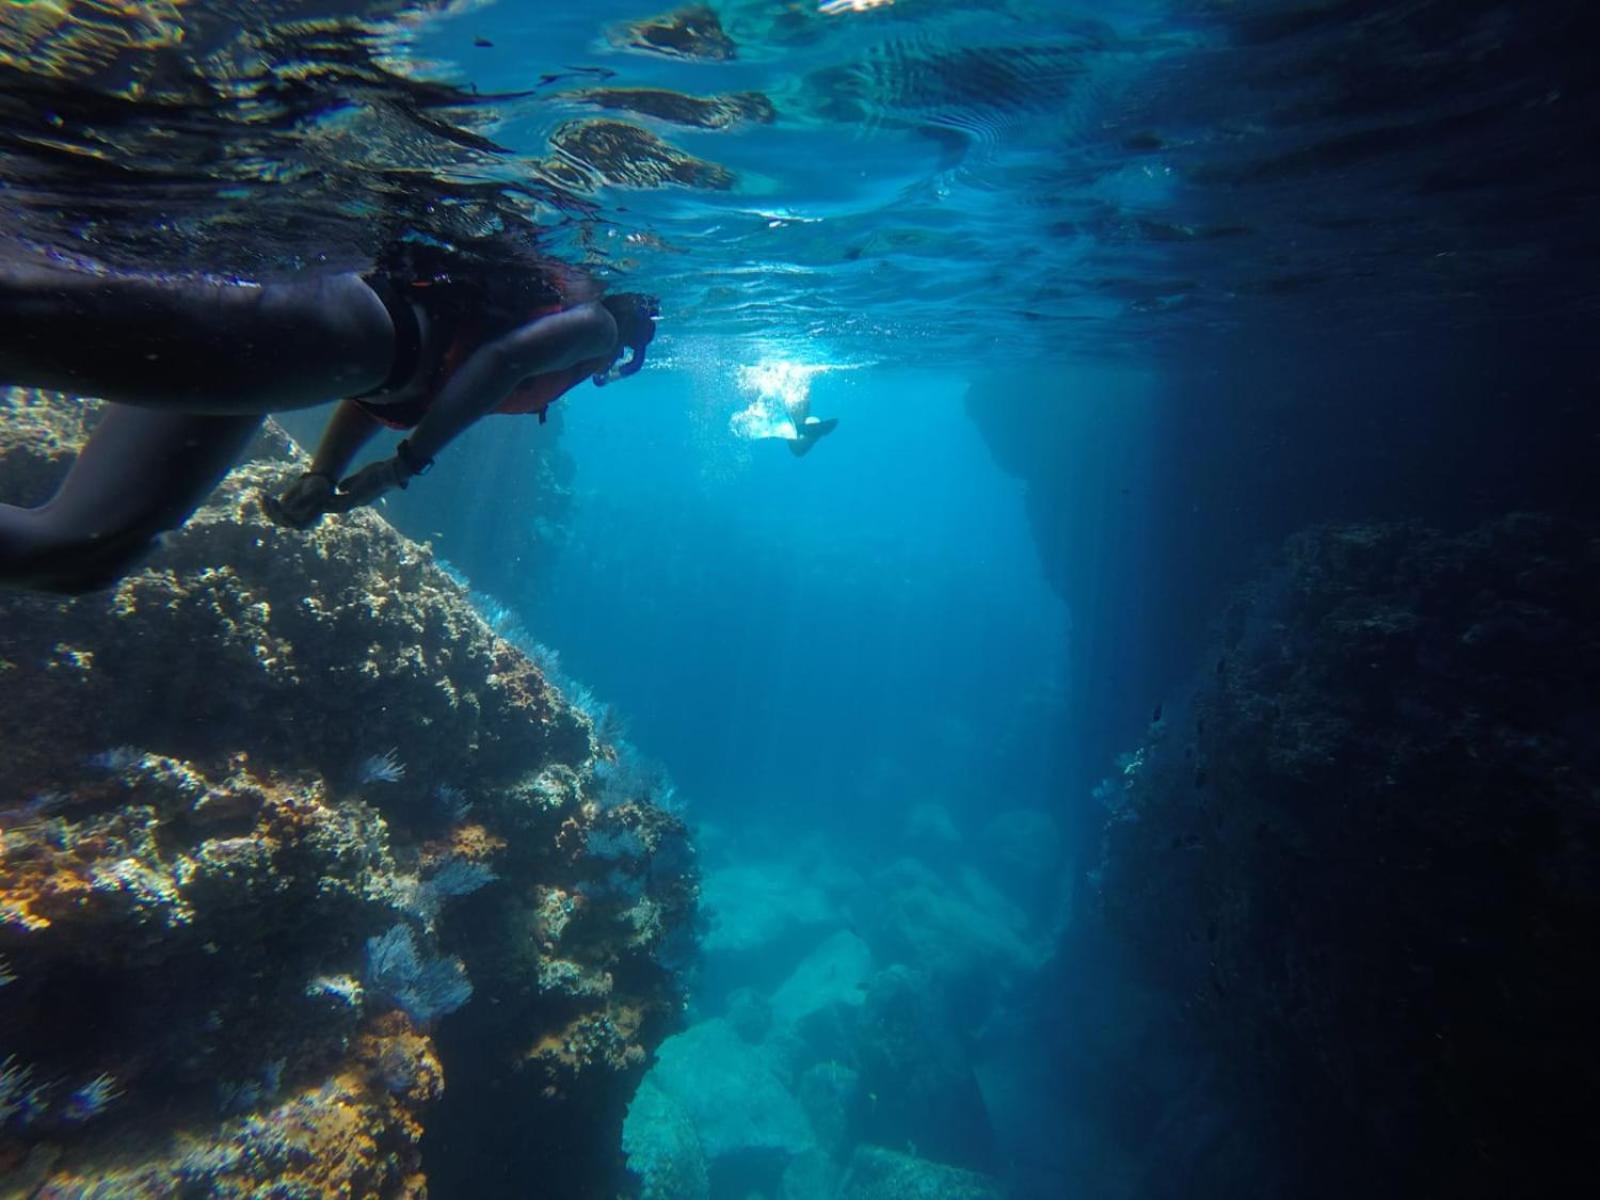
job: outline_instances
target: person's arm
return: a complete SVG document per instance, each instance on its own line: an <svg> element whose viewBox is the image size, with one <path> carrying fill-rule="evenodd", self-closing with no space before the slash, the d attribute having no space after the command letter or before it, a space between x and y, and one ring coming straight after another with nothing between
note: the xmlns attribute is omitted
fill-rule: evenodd
<svg viewBox="0 0 1600 1200"><path fill-rule="evenodd" d="M357 454L382 429L382 424L361 405L348 399L341 402L327 423L307 473L324 476L335 482L340 479Z"/></svg>
<svg viewBox="0 0 1600 1200"><path fill-rule="evenodd" d="M588 303L537 319L479 348L455 371L405 444L411 461L420 465L430 462L442 448L478 419L496 409L521 382L533 376L559 370L611 353L617 344L617 327L610 313L598 303Z"/></svg>
<svg viewBox="0 0 1600 1200"><path fill-rule="evenodd" d="M615 350L619 333L612 315L600 304L584 304L528 323L479 348L453 373L414 431L397 446L394 457L365 467L341 484L336 507L346 509L373 502L393 487L405 487L414 476L427 469L438 452L475 421L495 410L522 381L543 373L561 370L590 359L605 357Z"/></svg>
<svg viewBox="0 0 1600 1200"><path fill-rule="evenodd" d="M335 500L336 484L362 447L382 428L381 423L356 402L348 399L341 402L327 422L309 468L279 496L263 494L260 501L268 516L279 524L301 529L311 527L326 512L340 507Z"/></svg>

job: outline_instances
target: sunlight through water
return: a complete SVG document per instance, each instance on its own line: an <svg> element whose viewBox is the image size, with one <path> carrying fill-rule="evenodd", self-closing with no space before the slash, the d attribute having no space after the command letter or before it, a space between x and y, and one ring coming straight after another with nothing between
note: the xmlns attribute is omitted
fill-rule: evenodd
<svg viewBox="0 0 1600 1200"><path fill-rule="evenodd" d="M797 425L805 422L808 410L811 384L814 377L831 369L828 365L807 364L785 360L768 360L749 366L740 366L736 373L736 380L742 396L749 402L730 418L730 427L736 436L749 440L772 438L794 439L798 434Z"/></svg>

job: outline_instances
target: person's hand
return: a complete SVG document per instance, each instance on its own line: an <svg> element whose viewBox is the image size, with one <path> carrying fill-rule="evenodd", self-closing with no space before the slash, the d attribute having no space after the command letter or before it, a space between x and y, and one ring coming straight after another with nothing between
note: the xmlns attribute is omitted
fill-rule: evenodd
<svg viewBox="0 0 1600 1200"><path fill-rule="evenodd" d="M397 456L369 464L340 482L337 495L333 497L330 507L342 512L374 503L393 488L406 489L414 472Z"/></svg>
<svg viewBox="0 0 1600 1200"><path fill-rule="evenodd" d="M322 515L333 508L334 482L328 475L309 472L302 475L278 498L264 492L261 497L262 506L269 518L278 524L297 529L305 529L319 521Z"/></svg>

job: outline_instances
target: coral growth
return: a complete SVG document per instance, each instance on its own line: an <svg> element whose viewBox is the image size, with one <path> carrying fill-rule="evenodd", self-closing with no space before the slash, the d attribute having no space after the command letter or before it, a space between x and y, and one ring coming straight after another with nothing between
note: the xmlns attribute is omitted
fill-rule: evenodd
<svg viewBox="0 0 1600 1200"><path fill-rule="evenodd" d="M421 1196L426 1176L469 1177L483 1159L560 1158L570 1195L609 1188L624 1103L647 1055L681 1011L680 982L664 962L697 901L683 823L641 794L607 812L584 797L584 781L614 754L527 657L484 624L458 582L373 513L355 513L302 533L266 523L255 498L293 471L292 448L270 425L212 499L143 566L105 593L71 600L0 593L0 719L7 762L0 811L0 1178L34 1196L306 1195ZM0 474L11 502L47 496L92 417L92 406L17 390L0 398ZM427 1126L468 1108L477 1087L499 1096L496 1109L425 1150ZM638 855L621 862L590 853L589 837L625 837ZM620 896L602 885L619 868L632 877Z"/></svg>

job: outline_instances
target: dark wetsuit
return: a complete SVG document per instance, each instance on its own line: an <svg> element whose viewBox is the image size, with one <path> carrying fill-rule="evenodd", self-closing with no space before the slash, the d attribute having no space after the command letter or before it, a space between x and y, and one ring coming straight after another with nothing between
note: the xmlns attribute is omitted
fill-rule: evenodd
<svg viewBox="0 0 1600 1200"><path fill-rule="evenodd" d="M34 386L112 401L54 497L34 508L0 505L0 580L74 593L112 582L150 548L158 534L181 525L225 474L252 437L264 414L350 397L387 424L409 427L421 419L439 386L480 345L527 324L531 314L559 312L582 284L555 264L525 264L498 271L464 270L452 254L430 246L400 243L369 273L314 276L278 283L135 275L101 275L36 263L0 262L0 383ZM538 411L580 378L610 365L610 359L589 361L535 380L532 402L520 388L501 406L504 411Z"/></svg>
<svg viewBox="0 0 1600 1200"><path fill-rule="evenodd" d="M266 412L318 404L334 396L367 390L384 379L394 356L394 336L385 306L356 275L337 275L266 284L211 279L89 274L34 263L0 262L0 383L39 387L112 400L54 497L32 509L0 504L0 581L75 593L111 582L149 549L158 534L179 526L215 486L251 439Z"/></svg>
<svg viewBox="0 0 1600 1200"><path fill-rule="evenodd" d="M394 265L374 273L315 276L279 283L136 275L100 275L34 262L0 261L0 384L34 386L112 401L54 496L33 508L0 505L0 581L75 593L110 583L149 550L158 534L180 526L228 471L268 412L312 406L345 396L367 395L374 407L417 375L425 350L416 314L404 297L420 296L430 322L448 337L486 297L485 289L454 282L435 269L397 283ZM536 280L515 286L543 300L551 291ZM414 266L408 250L399 271Z"/></svg>

